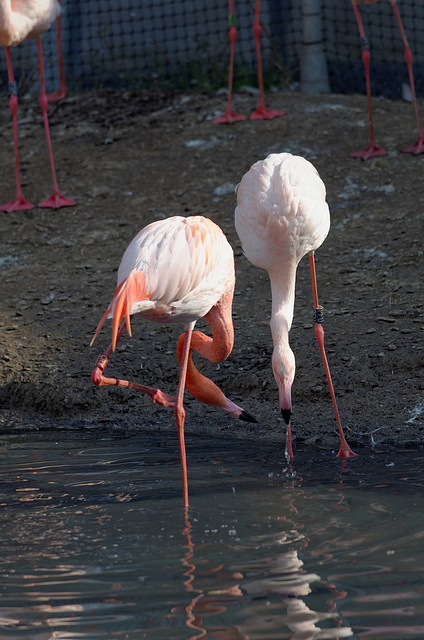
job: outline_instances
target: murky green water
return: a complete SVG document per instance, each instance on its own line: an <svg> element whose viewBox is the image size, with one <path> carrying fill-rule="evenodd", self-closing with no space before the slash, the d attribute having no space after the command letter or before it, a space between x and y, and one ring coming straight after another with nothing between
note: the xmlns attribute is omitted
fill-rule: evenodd
<svg viewBox="0 0 424 640"><path fill-rule="evenodd" d="M216 640L294 640L350 638L403 640L424 638L424 451L362 451L358 458L342 463L330 451L297 451L293 469L287 469L282 450L268 444L223 442L188 438L190 508L187 516L182 508L179 460L176 439L158 448L148 436L124 439L70 433L3 436L0 441L1 516L0 521L0 638L84 640L206 638Z"/></svg>

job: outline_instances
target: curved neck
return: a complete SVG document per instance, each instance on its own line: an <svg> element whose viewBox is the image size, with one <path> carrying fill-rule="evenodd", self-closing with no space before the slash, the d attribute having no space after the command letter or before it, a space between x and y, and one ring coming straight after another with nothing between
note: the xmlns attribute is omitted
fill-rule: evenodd
<svg viewBox="0 0 424 640"><path fill-rule="evenodd" d="M197 351L204 357L213 362L220 362L226 359L232 351L234 340L234 332L232 320L232 305L234 286L233 282L217 304L204 316L212 330L212 338L199 331L193 331L191 339L190 350L187 368L186 387L191 394L203 403L214 406L225 406L227 401L221 390L210 380L199 372L193 362L191 355L193 349ZM179 338L177 349L178 358L181 364L184 342L184 333Z"/></svg>
<svg viewBox="0 0 424 640"><path fill-rule="evenodd" d="M212 334L211 338L200 332L195 332L192 342L192 347L196 350L204 357L213 362L220 362L224 360L228 357L232 350L234 342L234 331L232 319L232 311L233 289L227 291L214 307L204 316L211 328Z"/></svg>
<svg viewBox="0 0 424 640"><path fill-rule="evenodd" d="M287 342L288 340L287 336L292 324L294 310L295 292L296 265L292 266L288 265L283 274L279 271L273 272L269 272L270 281L271 285L272 301L271 320L270 324L274 342L274 346L283 339Z"/></svg>

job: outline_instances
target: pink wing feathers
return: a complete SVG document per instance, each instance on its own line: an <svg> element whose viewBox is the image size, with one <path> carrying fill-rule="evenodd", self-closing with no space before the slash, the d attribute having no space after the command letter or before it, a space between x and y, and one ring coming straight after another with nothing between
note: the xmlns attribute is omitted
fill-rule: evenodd
<svg viewBox="0 0 424 640"><path fill-rule="evenodd" d="M138 233L126 249L118 271L118 284L113 297L96 330L93 342L107 317L113 317L112 328L112 344L115 349L119 324L124 317L127 329L131 336L130 317L136 314L158 322L188 322L204 316L219 299L234 279L234 261L233 252L221 229L210 220L199 216L185 218L177 216L153 222Z"/></svg>

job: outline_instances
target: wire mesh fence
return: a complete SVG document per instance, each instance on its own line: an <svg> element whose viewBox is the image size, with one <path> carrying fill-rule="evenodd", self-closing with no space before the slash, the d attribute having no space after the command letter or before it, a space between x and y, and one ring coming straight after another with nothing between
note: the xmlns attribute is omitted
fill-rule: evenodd
<svg viewBox="0 0 424 640"><path fill-rule="evenodd" d="M228 1L211 2L206 0L124 0L118 3L108 0L63 0L62 29L64 60L68 89L79 90L108 87L129 90L154 87L192 90L197 89L213 90L226 85L229 59ZM260 10L262 29L261 46L265 86L275 85L279 88L297 85L302 54L302 0L262 0ZM350 0L321 0L323 39L331 91L338 93L365 93L365 83L358 29ZM373 94L395 98L401 96L402 83L408 83L403 44L390 2L383 0L373 5L361 5L362 18L371 49L371 77ZM236 88L246 84L255 84L257 67L253 25L255 0L235 0L237 34L234 81ZM413 57L417 97L424 96L424 2L420 0L399 0L398 4ZM20 93L37 88L38 66L35 42L25 41L11 52ZM43 37L48 92L58 83L55 29L54 25ZM1 88L7 92L7 77L5 59L3 55L0 59Z"/></svg>

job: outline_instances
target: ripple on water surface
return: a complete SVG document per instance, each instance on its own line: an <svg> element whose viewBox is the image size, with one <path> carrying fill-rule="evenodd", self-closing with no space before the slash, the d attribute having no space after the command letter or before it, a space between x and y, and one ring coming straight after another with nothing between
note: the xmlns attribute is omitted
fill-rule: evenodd
<svg viewBox="0 0 424 640"><path fill-rule="evenodd" d="M424 455L419 451L362 451L360 457L341 463L331 451L298 451L292 468L286 466L282 448L264 443L189 438L188 446L190 509L186 515L182 507L178 444L170 441L158 447L151 436L123 439L63 433L60 441L45 433L1 437L1 480L0 638L69 639L209 638L216 640L256 640L350 638L399 640L424 637L424 518L422 504L424 480Z"/></svg>

